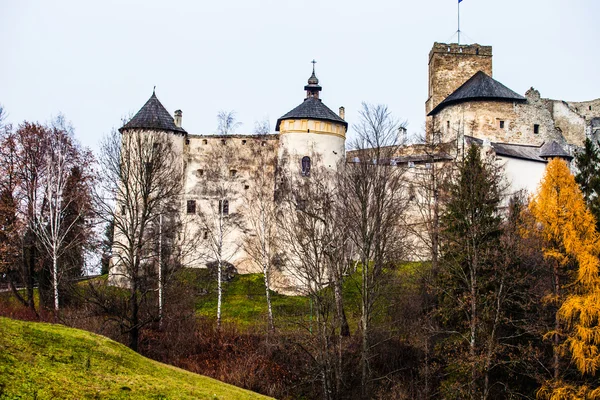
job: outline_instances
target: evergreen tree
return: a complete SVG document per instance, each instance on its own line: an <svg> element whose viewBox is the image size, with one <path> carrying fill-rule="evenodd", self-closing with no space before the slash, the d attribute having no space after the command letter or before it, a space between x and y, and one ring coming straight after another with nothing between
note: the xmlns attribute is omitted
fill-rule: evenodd
<svg viewBox="0 0 600 400"><path fill-rule="evenodd" d="M579 171L574 178L581 190L585 200L590 210L596 219L597 231L600 227L600 154L596 144L588 138L585 140L584 149L576 154L575 158L575 162Z"/></svg>
<svg viewBox="0 0 600 400"><path fill-rule="evenodd" d="M598 258L599 236L597 232L595 219L585 204L584 198L565 162L559 159L553 159L548 165L538 193L530 204L530 211L538 222L537 233L542 236L544 256L554 265L554 274L555 290L550 297L559 306L554 329L549 335L553 336L555 359L553 380L548 380L538 392L538 397L550 399L577 398L600 398L600 388L597 382L586 384L586 377L576 384L566 383L558 361L559 355L566 350L570 351L572 360L582 375L593 376L600 367L600 355L598 349L600 345L600 264ZM565 294L565 288L568 284L569 292ZM567 337L561 344L561 336Z"/></svg>
<svg viewBox="0 0 600 400"><path fill-rule="evenodd" d="M500 295L494 273L502 231L502 221L498 211L501 199L501 175L497 167L481 159L480 150L472 145L464 159L458 166L457 174L449 183L447 189L448 198L445 212L442 216L442 252L438 288L439 313L440 323L446 338L442 346L447 351L442 355L447 361L446 378L442 384L442 390L446 398L487 398L489 391L489 371L492 366L490 357L493 353L492 345L495 340L492 333L498 321L495 306Z"/></svg>

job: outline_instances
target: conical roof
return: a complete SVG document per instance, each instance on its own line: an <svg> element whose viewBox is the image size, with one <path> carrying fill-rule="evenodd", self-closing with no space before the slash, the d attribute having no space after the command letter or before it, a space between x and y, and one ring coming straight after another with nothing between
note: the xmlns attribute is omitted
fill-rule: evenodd
<svg viewBox="0 0 600 400"><path fill-rule="evenodd" d="M574 158L566 152L558 142L553 141L548 143L544 143L540 149L540 157L548 159L549 158L562 158L570 160Z"/></svg>
<svg viewBox="0 0 600 400"><path fill-rule="evenodd" d="M187 132L184 129L175 125L174 119L161 103L153 92L151 97L129 122L119 129L121 131L129 129L150 129L171 131L184 134Z"/></svg>
<svg viewBox="0 0 600 400"><path fill-rule="evenodd" d="M518 102L525 102L526 98L518 94L481 71L479 71L434 108L427 116L431 116L436 114L448 105L460 103L475 100L488 100Z"/></svg>
<svg viewBox="0 0 600 400"><path fill-rule="evenodd" d="M320 99L312 97L307 97L301 104L277 120L275 131L279 131L281 121L291 119L308 119L326 121L330 121L343 124L347 129L348 123L345 121L323 103Z"/></svg>

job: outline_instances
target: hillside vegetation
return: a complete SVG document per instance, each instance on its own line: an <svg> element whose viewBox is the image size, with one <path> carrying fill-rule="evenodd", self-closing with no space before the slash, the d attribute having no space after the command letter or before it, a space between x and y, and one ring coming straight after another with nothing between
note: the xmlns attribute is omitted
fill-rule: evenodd
<svg viewBox="0 0 600 400"><path fill-rule="evenodd" d="M28 398L47 399L61 398L144 399L267 399L267 397L223 383L219 381L150 360L105 337L80 330L52 324L17 321L0 317L0 399Z"/></svg>

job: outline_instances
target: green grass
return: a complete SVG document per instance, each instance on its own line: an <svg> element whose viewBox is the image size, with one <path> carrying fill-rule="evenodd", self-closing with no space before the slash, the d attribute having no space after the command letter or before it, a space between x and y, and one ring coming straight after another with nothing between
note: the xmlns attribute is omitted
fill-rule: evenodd
<svg viewBox="0 0 600 400"><path fill-rule="evenodd" d="M267 399L267 397L226 384L219 381L150 360L105 337L80 330L52 324L24 322L0 317L0 399L194 399Z"/></svg>
<svg viewBox="0 0 600 400"><path fill-rule="evenodd" d="M223 290L222 319L225 324L230 323L243 330L267 329L267 308L263 274L252 274L236 275L231 282L224 283ZM285 331L310 326L311 311L309 297L301 296L288 296L271 292L271 296L276 329ZM217 299L216 290L216 285L206 269L187 269L180 278L199 288L203 288L206 294L197 297L196 308L197 313L205 318L212 319L216 318ZM346 313L351 330L357 329L360 318L360 305L361 267L359 266L356 272L345 278L343 289ZM386 278L386 284L393 285L387 289L393 292L414 289L419 276L427 266L421 263L409 262L401 264L397 267L393 276ZM395 287L396 283L403 287Z"/></svg>
<svg viewBox="0 0 600 400"><path fill-rule="evenodd" d="M224 283L222 311L222 319L224 323L234 323L238 328L245 329L266 328L268 312L263 278L262 274L235 275L231 282ZM303 296L285 296L271 291L272 307L276 325L280 329L298 321L310 318L310 306L308 298ZM197 314L210 319L216 318L217 298L216 290L212 289L209 293L198 297L196 305ZM204 270L195 270L195 274L202 274ZM201 276L201 280L207 278Z"/></svg>

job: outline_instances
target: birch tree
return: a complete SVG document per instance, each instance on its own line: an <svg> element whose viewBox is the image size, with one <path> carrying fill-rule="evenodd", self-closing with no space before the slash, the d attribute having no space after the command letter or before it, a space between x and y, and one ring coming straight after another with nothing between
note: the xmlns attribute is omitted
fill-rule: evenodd
<svg viewBox="0 0 600 400"><path fill-rule="evenodd" d="M268 327L270 332L274 330L274 320L271 299L271 287L270 282L274 259L280 250L279 236L277 230L277 221L276 206L274 202L274 193L275 187L274 179L276 158L274 154L270 154L265 151L261 151L262 147L256 147L252 153L255 158L259 160L259 168L251 172L248 189L245 194L246 205L243 210L244 219L248 230L244 241L243 248L253 261L260 267L263 274L268 316Z"/></svg>
<svg viewBox="0 0 600 400"><path fill-rule="evenodd" d="M199 218L201 234L203 236L204 256L208 266L214 263L216 267L217 289L217 308L216 313L217 325L220 329L222 319L223 287L223 271L242 244L237 237L239 233L243 233L242 217L235 203L242 199L239 193L240 179L238 172L239 159L233 146L224 138L215 144L204 156L203 183L202 193L199 208L196 212Z"/></svg>
<svg viewBox="0 0 600 400"><path fill-rule="evenodd" d="M406 255L406 232L402 222L402 215L406 210L408 198L407 186L404 177L404 170L393 163L400 144L398 134L400 126L386 106L363 104L359 122L354 128L358 136L351 146L358 159L346 165L340 200L345 213L350 240L354 247L361 269L361 278L359 285L361 304L361 350L360 365L362 398L368 397L371 378L369 364L374 344L371 338L372 324L376 306L381 300L381 289L387 274L394 270L394 266Z"/></svg>
<svg viewBox="0 0 600 400"><path fill-rule="evenodd" d="M51 259L52 265L53 306L56 313L59 309L59 283L60 275L65 272L59 265L59 261L66 251L85 240L87 236L82 232L73 237L77 225L82 217L90 217L89 202L82 201L73 196L68 196L66 192L74 169L80 169L87 172L93 161L91 153L80 148L72 136L72 131L65 123L63 118L59 117L52 128L48 130L47 145L47 151L43 159L45 173L41 182L42 207L34 217L32 224L34 232ZM86 176L84 184L91 185L91 176ZM66 219L67 212L73 215ZM86 191L90 190L88 186Z"/></svg>

